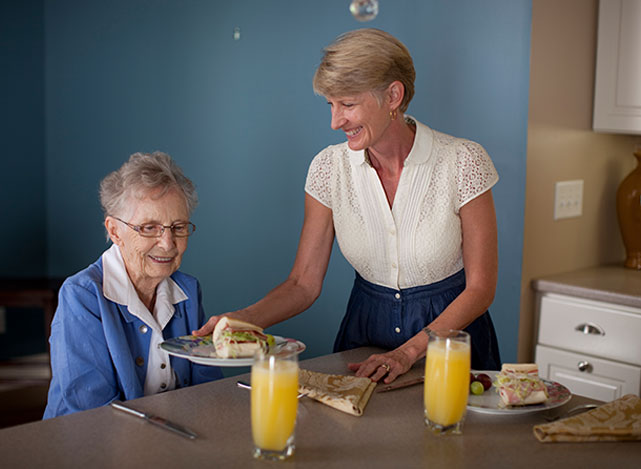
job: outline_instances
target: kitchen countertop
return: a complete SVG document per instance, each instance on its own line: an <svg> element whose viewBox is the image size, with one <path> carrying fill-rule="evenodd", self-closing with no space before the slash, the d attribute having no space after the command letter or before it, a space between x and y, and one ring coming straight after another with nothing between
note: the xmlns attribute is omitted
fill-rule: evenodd
<svg viewBox="0 0 641 469"><path fill-rule="evenodd" d="M436 436L426 429L423 421L422 386L418 385L384 393L374 392L361 418L346 414L307 398L300 401L296 433L296 454L284 463L257 461L251 458L250 393L236 386L236 379L249 379L246 374L213 382L129 401L129 405L137 409L156 414L187 426L200 435L196 440L188 440L138 419L106 407L0 430L0 460L3 468L47 467L84 468L246 467L365 468L413 467L482 468L518 467L522 468L561 467L565 469L592 467L636 467L641 459L641 444L637 442L579 443L541 443L533 437L532 426L544 422L544 412L516 415L491 415L468 412L462 436ZM327 373L346 374L346 363L361 360L380 349L362 348L301 361L301 368ZM577 404L597 402L588 398L574 396L568 403L547 413L560 413ZM422 375L423 370L421 362L402 378L408 379Z"/></svg>
<svg viewBox="0 0 641 469"><path fill-rule="evenodd" d="M532 285L535 291L542 293L556 293L633 307L641 308L641 271L626 268L621 265L607 265L605 266L593 267L539 278L532 281Z"/></svg>

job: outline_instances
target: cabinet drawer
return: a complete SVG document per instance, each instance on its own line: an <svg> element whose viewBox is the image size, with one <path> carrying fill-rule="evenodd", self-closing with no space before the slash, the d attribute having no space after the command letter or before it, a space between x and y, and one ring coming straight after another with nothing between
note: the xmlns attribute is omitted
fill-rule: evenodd
<svg viewBox="0 0 641 469"><path fill-rule="evenodd" d="M641 311L635 308L553 294L546 294L541 297L539 323L538 343L550 346L638 365L641 365Z"/></svg>
<svg viewBox="0 0 641 469"><path fill-rule="evenodd" d="M641 367L612 362L594 357L589 355L573 353L539 345L536 348L536 362L539 368L539 373L542 378L561 383L569 389L572 393L604 401L610 401L627 394L634 394L639 396L641 391ZM580 371L579 366L581 362L588 363L584 371Z"/></svg>

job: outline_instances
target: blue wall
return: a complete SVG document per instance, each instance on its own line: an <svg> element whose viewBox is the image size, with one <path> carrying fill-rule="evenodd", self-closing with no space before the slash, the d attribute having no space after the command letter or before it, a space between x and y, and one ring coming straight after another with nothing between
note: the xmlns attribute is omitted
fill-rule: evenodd
<svg viewBox="0 0 641 469"><path fill-rule="evenodd" d="M33 1L0 2L0 117L0 141L2 145L0 160L0 276L42 276L46 274L45 192L44 101L44 42L43 1Z"/></svg>
<svg viewBox="0 0 641 469"><path fill-rule="evenodd" d="M499 286L493 312L504 360L516 360L521 262L529 65L530 0L380 0L380 15L374 22L357 23L348 12L348 0L327 0L322 2L238 0L219 1L115 0L108 2L81 0L45 1L45 84L47 260L48 274L66 276L88 265L106 248L96 190L100 179L123 162L132 152L161 150L170 153L197 185L201 202L193 218L198 227L184 259L183 270L198 276L203 285L205 307L210 315L236 309L257 300L286 277L293 262L303 215L303 189L307 167L313 156L325 146L343 139L329 128L329 109L323 98L314 95L310 83L323 47L341 32L365 26L383 28L407 43L417 67L417 92L408 112L435 129L476 140L488 149L502 178L494 190L499 222L500 263ZM336 248L321 298L309 311L270 330L274 333L300 338L308 345L307 357L329 352L351 287L353 273ZM234 41L233 28L240 27L241 39ZM42 129L35 114L33 128Z"/></svg>

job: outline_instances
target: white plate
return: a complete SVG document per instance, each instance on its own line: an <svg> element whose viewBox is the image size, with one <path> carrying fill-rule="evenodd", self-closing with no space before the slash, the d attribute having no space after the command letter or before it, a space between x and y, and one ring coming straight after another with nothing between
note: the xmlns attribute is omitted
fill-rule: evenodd
<svg viewBox="0 0 641 469"><path fill-rule="evenodd" d="M236 367L251 366L253 362L253 357L243 358L218 358L210 335L203 337L198 337L191 335L187 335L166 340L159 346L171 355L187 359L194 363L203 365L227 367ZM304 343L294 339L284 338L280 336L274 336L277 347L282 347L287 344L291 344L294 351L298 354L304 351L306 347Z"/></svg>
<svg viewBox="0 0 641 469"><path fill-rule="evenodd" d="M474 395L470 393L468 401L467 410L472 412L503 415L510 414L524 414L552 409L563 405L571 399L572 395L570 391L564 386L556 382L541 380L546 384L549 397L545 402L533 405L502 407L500 405L501 399L495 387L491 387L481 395ZM473 374L485 373L494 381L497 371L478 371L472 370Z"/></svg>

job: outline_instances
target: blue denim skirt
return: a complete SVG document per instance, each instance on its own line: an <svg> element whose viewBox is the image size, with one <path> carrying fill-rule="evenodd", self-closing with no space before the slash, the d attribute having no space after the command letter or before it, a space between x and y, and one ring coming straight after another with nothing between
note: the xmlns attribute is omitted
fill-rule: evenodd
<svg viewBox="0 0 641 469"><path fill-rule="evenodd" d="M400 346L432 322L465 288L465 274L462 270L445 279L429 285L397 290L370 283L364 279L357 273L347 308L334 344L334 352L365 346L375 346L390 350ZM488 310L464 329L471 335L472 359L472 368L478 370L500 370L501 363L496 333Z"/></svg>

